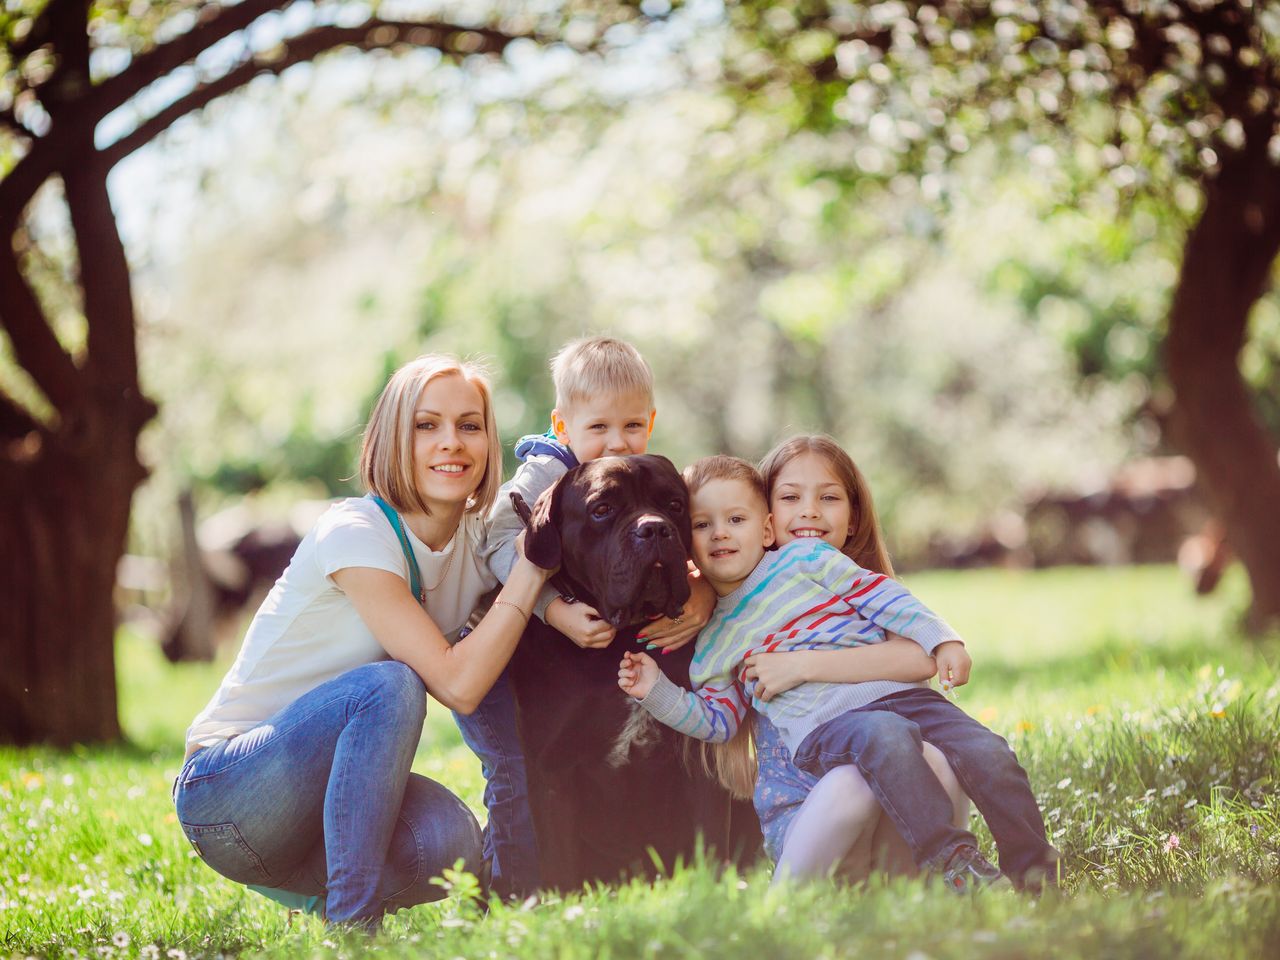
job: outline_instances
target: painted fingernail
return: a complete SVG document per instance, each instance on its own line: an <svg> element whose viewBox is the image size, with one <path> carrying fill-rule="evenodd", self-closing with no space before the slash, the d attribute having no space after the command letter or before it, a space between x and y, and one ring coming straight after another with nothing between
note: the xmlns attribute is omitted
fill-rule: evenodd
<svg viewBox="0 0 1280 960"><path fill-rule="evenodd" d="M647 639L646 634L637 634L636 638L637 642L642 642Z"/></svg>
<svg viewBox="0 0 1280 960"><path fill-rule="evenodd" d="M664 648L662 651L662 655L666 655L671 653L674 651L670 648Z"/></svg>
<svg viewBox="0 0 1280 960"><path fill-rule="evenodd" d="M646 650L652 650L657 649L657 645L653 643L648 643L650 644L646 644Z"/></svg>

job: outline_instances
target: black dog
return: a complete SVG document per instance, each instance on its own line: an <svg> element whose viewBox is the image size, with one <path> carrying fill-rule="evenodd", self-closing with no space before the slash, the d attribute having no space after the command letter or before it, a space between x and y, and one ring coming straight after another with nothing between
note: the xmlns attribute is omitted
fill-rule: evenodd
<svg viewBox="0 0 1280 960"><path fill-rule="evenodd" d="M530 622L509 668L529 778L530 803L541 857L544 886L565 890L629 875L653 876L657 860L668 870L678 858L690 859L700 834L708 848L730 855L731 798L704 769L684 737L652 720L617 687L617 669L623 651L637 649L637 626L659 615L678 616L689 596L686 565L692 541L686 488L672 464L663 457L648 455L595 460L574 468L541 496L533 510L525 545L527 557L544 568L560 566L557 588L589 604L619 630L613 642L604 649L583 649L535 618ZM687 688L692 643L672 654L656 657L665 674ZM759 848L759 832L751 809L737 804L737 832L745 833L747 848Z"/></svg>

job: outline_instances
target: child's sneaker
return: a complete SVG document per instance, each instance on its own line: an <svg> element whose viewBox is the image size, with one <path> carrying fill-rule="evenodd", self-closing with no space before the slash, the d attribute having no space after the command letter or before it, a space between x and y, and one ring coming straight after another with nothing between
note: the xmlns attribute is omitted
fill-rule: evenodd
<svg viewBox="0 0 1280 960"><path fill-rule="evenodd" d="M977 848L967 844L957 847L948 860L943 870L942 876L946 887L954 893L962 895L994 884L1003 878L999 869L984 858Z"/></svg>

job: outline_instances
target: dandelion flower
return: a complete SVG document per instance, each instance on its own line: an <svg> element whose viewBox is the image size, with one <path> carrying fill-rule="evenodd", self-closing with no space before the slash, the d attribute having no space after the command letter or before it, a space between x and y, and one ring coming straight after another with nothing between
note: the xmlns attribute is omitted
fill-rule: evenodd
<svg viewBox="0 0 1280 960"><path fill-rule="evenodd" d="M112 938L112 942L115 947L122 949L128 947L131 942L131 937L127 932L121 931L117 931Z"/></svg>

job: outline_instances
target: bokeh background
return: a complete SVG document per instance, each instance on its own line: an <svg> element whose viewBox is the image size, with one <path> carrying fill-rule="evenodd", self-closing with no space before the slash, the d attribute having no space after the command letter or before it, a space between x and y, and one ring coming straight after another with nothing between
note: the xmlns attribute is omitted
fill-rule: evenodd
<svg viewBox="0 0 1280 960"><path fill-rule="evenodd" d="M239 0L6 0L0 7L0 637L0 955L106 960L251 956L636 956L1149 957L1265 957L1280 936L1280 294L1280 7L1255 0L741 0ZM598 332L627 338L656 372L658 417L652 447L680 464L716 451L756 458L792 432L826 431L847 448L870 478L896 564L913 590L963 632L977 665L960 705L1008 739L1026 767L1064 865L1062 896L955 899L919 880L768 891L768 865L673 864L669 877L518 905L480 904L475 878L447 877L449 898L392 917L379 940L352 942L212 874L183 840L169 799L187 724L218 685L254 608L326 502L350 494L363 418L392 368L427 350L489 358L505 445L546 425L552 398L547 359L567 339ZM432 707L414 768L451 786L481 816L482 775L446 711Z"/></svg>

